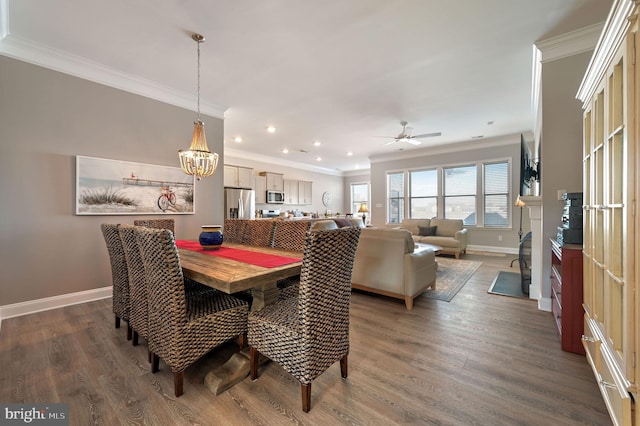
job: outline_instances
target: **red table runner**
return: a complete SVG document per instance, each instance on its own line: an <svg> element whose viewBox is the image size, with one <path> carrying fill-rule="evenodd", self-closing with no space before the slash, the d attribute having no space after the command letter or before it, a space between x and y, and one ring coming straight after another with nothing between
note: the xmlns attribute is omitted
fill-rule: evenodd
<svg viewBox="0 0 640 426"><path fill-rule="evenodd" d="M176 240L176 245L178 248L195 251L214 256L217 256L250 264L267 268L272 268L301 261L301 259L288 257L233 248L222 246L218 249L214 250L204 250L198 242L186 240Z"/></svg>

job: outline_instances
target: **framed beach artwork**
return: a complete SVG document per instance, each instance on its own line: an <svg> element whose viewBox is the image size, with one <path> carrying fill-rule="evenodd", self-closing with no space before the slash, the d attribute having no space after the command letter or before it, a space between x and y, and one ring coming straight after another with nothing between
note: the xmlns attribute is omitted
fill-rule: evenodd
<svg viewBox="0 0 640 426"><path fill-rule="evenodd" d="M181 168L81 156L76 156L76 215L83 215L185 214L194 214L194 177L184 173Z"/></svg>

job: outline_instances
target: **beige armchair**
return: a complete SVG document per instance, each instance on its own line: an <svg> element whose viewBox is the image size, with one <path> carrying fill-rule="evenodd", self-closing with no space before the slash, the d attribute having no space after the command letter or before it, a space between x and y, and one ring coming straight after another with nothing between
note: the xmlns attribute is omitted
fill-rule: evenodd
<svg viewBox="0 0 640 426"><path fill-rule="evenodd" d="M375 293L404 300L407 309L412 309L414 299L429 288L435 289L437 264L434 251L430 249L415 250L415 244L411 237L411 233L405 230L397 229L363 228L355 258L352 276L352 288Z"/></svg>

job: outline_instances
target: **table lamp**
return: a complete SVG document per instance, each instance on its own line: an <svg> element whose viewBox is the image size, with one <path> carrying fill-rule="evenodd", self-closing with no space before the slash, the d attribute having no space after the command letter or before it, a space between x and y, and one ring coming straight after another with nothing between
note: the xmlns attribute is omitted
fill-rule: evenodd
<svg viewBox="0 0 640 426"><path fill-rule="evenodd" d="M363 224L367 225L366 224L366 214L368 211L367 204L365 203L361 203L358 210L358 213L362 213Z"/></svg>

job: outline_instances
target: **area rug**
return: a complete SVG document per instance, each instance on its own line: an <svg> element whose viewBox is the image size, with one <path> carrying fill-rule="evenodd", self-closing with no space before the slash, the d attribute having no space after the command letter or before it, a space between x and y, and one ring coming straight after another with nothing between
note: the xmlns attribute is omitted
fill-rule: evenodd
<svg viewBox="0 0 640 426"><path fill-rule="evenodd" d="M529 299L528 295L522 292L521 281L521 275L518 273L504 271L500 271L497 275L487 293L513 297L524 298Z"/></svg>
<svg viewBox="0 0 640 426"><path fill-rule="evenodd" d="M436 279L436 290L430 289L421 294L423 297L450 302L458 292L462 289L469 279L478 269L482 263L478 261L472 261L460 259L452 259L437 257L438 269Z"/></svg>

